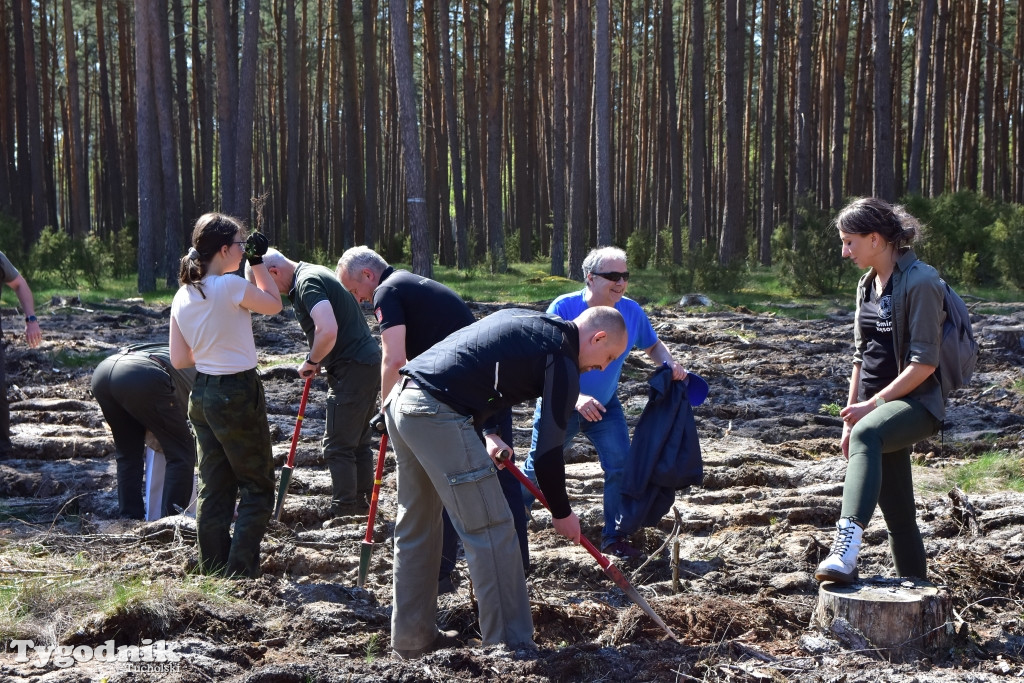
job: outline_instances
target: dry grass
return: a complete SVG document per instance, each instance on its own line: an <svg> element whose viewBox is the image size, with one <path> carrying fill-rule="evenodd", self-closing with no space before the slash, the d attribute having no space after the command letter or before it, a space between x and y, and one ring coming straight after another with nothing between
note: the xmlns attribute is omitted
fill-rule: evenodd
<svg viewBox="0 0 1024 683"><path fill-rule="evenodd" d="M144 562L124 563L112 559L130 547L142 545L138 535L68 535L50 531L42 541L0 540L0 640L29 639L39 644L56 645L87 622L94 623L112 616L142 609L152 618L166 617L180 606L198 601L231 602L232 582L219 578L166 571L167 564L154 565ZM183 566L188 547L181 543L179 548L163 549L160 554L174 567ZM153 548L135 548L142 555L153 556ZM173 561L180 552L180 562Z"/></svg>

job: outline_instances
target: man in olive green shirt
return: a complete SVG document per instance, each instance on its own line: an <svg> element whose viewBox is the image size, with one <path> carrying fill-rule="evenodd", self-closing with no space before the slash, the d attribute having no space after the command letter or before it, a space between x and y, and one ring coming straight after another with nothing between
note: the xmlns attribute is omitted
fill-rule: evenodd
<svg viewBox="0 0 1024 683"><path fill-rule="evenodd" d="M329 389L328 393L323 453L332 477L332 512L337 516L365 514L373 483L373 460L369 422L376 412L376 397L380 389L381 350L372 336L361 308L329 269L319 265L292 261L275 249L270 249L263 259L280 292L288 296L298 321L306 336L310 351L298 370L302 378L325 371Z"/></svg>

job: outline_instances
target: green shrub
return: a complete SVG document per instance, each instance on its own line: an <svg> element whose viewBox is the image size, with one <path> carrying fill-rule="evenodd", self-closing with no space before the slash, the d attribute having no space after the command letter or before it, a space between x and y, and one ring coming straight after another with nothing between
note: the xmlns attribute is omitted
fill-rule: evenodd
<svg viewBox="0 0 1024 683"><path fill-rule="evenodd" d="M36 274L44 273L51 276L55 276L64 286L73 289L78 288L78 270L76 261L75 246L69 233L46 226L41 233L36 243L32 248L28 260Z"/></svg>
<svg viewBox="0 0 1024 683"><path fill-rule="evenodd" d="M924 237L915 250L920 258L936 268L946 278L956 284L993 284L999 279L996 272L993 245L989 238L989 229L999 218L1000 210L994 201L974 192L962 191L957 193L945 194L931 201L919 199L907 204L908 210L924 224Z"/></svg>
<svg viewBox="0 0 1024 683"><path fill-rule="evenodd" d="M736 292L745 285L748 273L745 262L738 260L728 265L720 265L717 246L713 243L703 242L699 248L690 252L688 269L681 271L677 270L669 273L670 283L681 293L695 290L725 294Z"/></svg>
<svg viewBox="0 0 1024 683"><path fill-rule="evenodd" d="M653 240L647 232L642 230L638 230L631 233L627 239L627 243L626 250L628 262L631 266L639 270L649 267L651 263L654 250Z"/></svg>
<svg viewBox="0 0 1024 683"><path fill-rule="evenodd" d="M109 236L110 265L112 276L118 279L137 272L137 239L138 223L133 219L118 231Z"/></svg>
<svg viewBox="0 0 1024 683"><path fill-rule="evenodd" d="M1020 288L1024 288L1024 230L1024 207L1017 205L1009 209L1004 214L989 230L995 255L996 266L1001 274L1007 281Z"/></svg>
<svg viewBox="0 0 1024 683"><path fill-rule="evenodd" d="M837 233L830 225L830 217L824 212L812 207L799 209L803 221L796 248L792 248L792 233L789 225L781 225L776 228L772 236L773 263L777 265L780 280L796 294L805 295L831 294L838 290L849 267L842 258L842 246Z"/></svg>
<svg viewBox="0 0 1024 683"><path fill-rule="evenodd" d="M378 247L378 251L384 259L390 263L407 263L411 262L411 236L404 234L396 234L392 234L382 239Z"/></svg>
<svg viewBox="0 0 1024 683"><path fill-rule="evenodd" d="M332 257L325 247L317 246L303 259L310 263L321 265L333 271L337 264L337 260Z"/></svg>
<svg viewBox="0 0 1024 683"><path fill-rule="evenodd" d="M77 240L67 233L48 226L42 232L37 242L31 249L28 260L35 277L48 281L55 281L70 289L78 289L82 278L93 288L99 288L103 278L111 274L115 260L112 249L94 231ZM119 248L124 249L123 243Z"/></svg>
<svg viewBox="0 0 1024 683"><path fill-rule="evenodd" d="M86 237L80 240L73 240L75 265L92 288L98 288L103 277L110 273L112 260L111 250L95 232L90 232Z"/></svg>

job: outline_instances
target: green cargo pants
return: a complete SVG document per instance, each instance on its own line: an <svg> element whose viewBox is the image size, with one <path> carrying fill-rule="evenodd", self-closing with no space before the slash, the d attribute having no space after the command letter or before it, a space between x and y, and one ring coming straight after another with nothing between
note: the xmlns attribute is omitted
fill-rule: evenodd
<svg viewBox="0 0 1024 683"><path fill-rule="evenodd" d="M259 548L273 510L275 493L271 442L262 383L254 369L229 375L209 375L198 373L190 398L189 415L195 432L199 467L197 526L201 569L205 572L254 578L260 575ZM240 494L233 538L230 531L236 500Z"/></svg>

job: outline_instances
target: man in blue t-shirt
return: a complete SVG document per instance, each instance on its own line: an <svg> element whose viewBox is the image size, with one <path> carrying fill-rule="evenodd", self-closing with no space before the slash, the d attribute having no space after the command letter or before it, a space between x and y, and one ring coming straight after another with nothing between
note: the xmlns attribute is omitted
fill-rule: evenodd
<svg viewBox="0 0 1024 683"><path fill-rule="evenodd" d="M586 372L580 376L580 392L566 430L565 447L579 431L587 436L596 449L605 474L604 491L604 528L602 534L602 551L624 558L638 558L642 553L627 542L617 531L622 477L630 447L630 438L623 410L616 393L623 364L631 349L635 347L641 348L656 363L671 366L674 381L686 378L686 370L674 360L666 345L659 340L645 312L637 302L624 296L629 278L624 250L613 247L603 247L590 251L582 265L586 285L583 290L557 297L546 310L566 320L571 320L591 306L612 306L621 313L626 323L628 340L625 351L605 369ZM536 449L538 420L542 412L540 398L536 405L530 452L524 464L524 472L534 481L534 458ZM524 490L524 498L529 506L533 501L533 496Z"/></svg>

